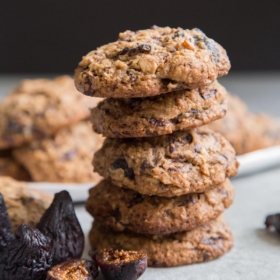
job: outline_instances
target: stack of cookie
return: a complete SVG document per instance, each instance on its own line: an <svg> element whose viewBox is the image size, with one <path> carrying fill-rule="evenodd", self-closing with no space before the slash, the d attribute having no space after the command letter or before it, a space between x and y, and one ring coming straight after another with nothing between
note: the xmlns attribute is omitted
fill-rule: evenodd
<svg viewBox="0 0 280 280"><path fill-rule="evenodd" d="M88 120L90 115L89 110L89 106L95 106L97 102L80 94L74 86L73 79L67 76L61 76L51 80L46 79L24 80L0 103L0 176L10 176L18 180L46 182L96 182L101 179L98 174L92 172L91 162L93 153L102 146L102 140L100 136L93 133Z"/></svg>
<svg viewBox="0 0 280 280"><path fill-rule="evenodd" d="M234 190L228 178L236 174L238 165L233 147L221 135L201 126L223 117L226 112L226 91L215 79L224 75L230 70L230 63L224 49L198 29L189 30L166 28L154 27L136 32L128 31L120 34L118 41L103 46L83 57L75 73L75 82L78 89L86 95L108 97L90 112L94 131L107 137L102 147L95 155L93 163L95 171L106 178L92 189L86 207L95 220L90 233L91 246L98 249L113 247L128 249L145 250L148 254L148 262L150 266L172 266L195 263L210 260L222 255L233 246L232 234L221 214L233 202Z"/></svg>

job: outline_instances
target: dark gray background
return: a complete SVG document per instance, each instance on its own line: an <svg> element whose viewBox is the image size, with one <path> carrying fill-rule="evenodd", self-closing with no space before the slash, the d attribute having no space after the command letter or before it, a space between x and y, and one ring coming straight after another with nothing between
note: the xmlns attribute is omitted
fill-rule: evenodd
<svg viewBox="0 0 280 280"><path fill-rule="evenodd" d="M188 0L159 1L105 0L101 1L91 0L51 0L47 1L29 0L25 1L18 0L0 1L0 73L72 73L83 55L102 44L116 40L118 33L127 29L135 30L147 28L154 24L161 26L165 26L189 28L198 27L226 48L232 63L232 70L280 70L280 57L279 53L280 43L279 29L280 25L280 1L272 0L267 1L231 0Z"/></svg>

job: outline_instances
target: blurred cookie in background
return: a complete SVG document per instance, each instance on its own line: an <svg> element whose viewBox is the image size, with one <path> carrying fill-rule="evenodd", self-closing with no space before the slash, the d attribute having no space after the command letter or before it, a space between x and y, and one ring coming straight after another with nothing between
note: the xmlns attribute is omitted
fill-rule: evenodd
<svg viewBox="0 0 280 280"><path fill-rule="evenodd" d="M12 225L14 233L18 227L22 224L27 224L35 227L43 214L52 202L53 196L40 191L29 188L26 183L17 181L9 177L0 176L0 192L3 196Z"/></svg>
<svg viewBox="0 0 280 280"><path fill-rule="evenodd" d="M24 80L0 103L0 149L15 147L52 135L62 128L76 123L89 117L89 107L95 107L99 100L94 100L83 95L77 91L72 78L67 76L61 76L52 80L46 79Z"/></svg>
<svg viewBox="0 0 280 280"><path fill-rule="evenodd" d="M222 134L226 138L227 138L236 150L237 155L241 155L246 153L276 145L280 145L280 121L270 116L263 114L255 114L251 113L243 101L234 95L228 95L228 110L226 116L222 119L218 120L206 126Z"/></svg>
<svg viewBox="0 0 280 280"><path fill-rule="evenodd" d="M35 141L30 144L13 150L13 154L18 161L30 172L33 181L40 182L64 182L79 183L98 182L101 178L98 174L93 172L92 161L94 152L102 146L103 138L99 135L93 132L91 126L88 121L84 121L72 126L61 129L57 134L41 140Z"/></svg>
<svg viewBox="0 0 280 280"><path fill-rule="evenodd" d="M100 176L93 173L92 169L91 161L94 151L100 147L103 141L101 137L93 133L91 127L85 120L89 118L90 113L89 108L95 107L102 98L93 99L85 96L76 90L73 79L68 76L61 76L51 80L45 79L23 80L0 104L0 175L10 176L16 179L24 181L57 182L69 182L73 183L88 182L97 182Z"/></svg>
<svg viewBox="0 0 280 280"><path fill-rule="evenodd" d="M8 176L20 181L30 181L31 179L30 175L29 174L25 168L14 159L12 155L11 150L0 150L0 176Z"/></svg>

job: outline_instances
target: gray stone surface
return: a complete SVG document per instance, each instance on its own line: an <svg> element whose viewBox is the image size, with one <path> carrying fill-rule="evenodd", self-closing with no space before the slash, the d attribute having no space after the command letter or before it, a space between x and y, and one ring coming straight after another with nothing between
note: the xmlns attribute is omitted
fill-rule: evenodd
<svg viewBox="0 0 280 280"><path fill-rule="evenodd" d="M273 232L266 231L264 228L264 220L267 214L280 212L280 166L277 166L273 169L256 173L249 176L236 178L232 180L236 190L236 196L234 205L226 211L225 215L232 228L235 239L235 246L228 254L212 262L174 268L157 269L149 268L141 278L142 280L183 280L187 279L196 280L237 280L280 279L280 237ZM264 111L276 116L280 117L280 112L279 108L280 100L280 77L279 73L269 74L232 74L225 78L221 78L221 83L225 85L229 91L236 93L244 99L253 111ZM87 234L91 225L92 219L85 211L82 205L76 205L76 211L87 237ZM3 96L18 81L19 77L0 77L0 96ZM87 243L86 252L90 249ZM98 279L103 279L102 276Z"/></svg>
<svg viewBox="0 0 280 280"><path fill-rule="evenodd" d="M266 215L271 213L280 212L280 166L275 169L249 176L232 180L236 190L236 194L235 201L232 207L226 211L225 215L233 231L235 239L235 247L226 255L216 260L207 263L171 268L158 269L150 268L146 272L141 279L146 280L183 280L187 279L196 280L238 280L279 279L280 255L280 237L276 233L265 230L264 226L264 222ZM77 207L77 212L86 233L90 228L91 219L89 215L84 213L83 207Z"/></svg>

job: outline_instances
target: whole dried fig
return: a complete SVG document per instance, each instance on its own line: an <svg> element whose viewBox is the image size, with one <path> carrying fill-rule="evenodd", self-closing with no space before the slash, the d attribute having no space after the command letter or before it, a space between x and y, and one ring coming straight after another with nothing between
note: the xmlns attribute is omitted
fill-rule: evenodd
<svg viewBox="0 0 280 280"><path fill-rule="evenodd" d="M147 254L143 252L138 251L134 251L114 250L112 249L108 250L104 250L90 253L91 257L95 259L103 274L107 280L135 280L139 278L145 271L147 267Z"/></svg>
<svg viewBox="0 0 280 280"><path fill-rule="evenodd" d="M16 238L15 237L13 233L12 228L11 222L7 212L7 210L4 199L2 194L0 192L0 252L12 241Z"/></svg>
<svg viewBox="0 0 280 280"><path fill-rule="evenodd" d="M265 224L267 228L272 227L274 227L277 233L280 234L280 213L276 214L267 216L265 223Z"/></svg>
<svg viewBox="0 0 280 280"><path fill-rule="evenodd" d="M76 259L72 259L74 260L69 260L55 266L50 270L48 272L47 276L47 280L66 280L70 279L75 280L92 280L98 277L99 271L98 273L98 268L95 262L84 260Z"/></svg>
<svg viewBox="0 0 280 280"><path fill-rule="evenodd" d="M30 226L22 224L18 229L16 233L16 239L12 242L1 252L0 257L0 279L3 280L46 280L47 271L50 269L52 260L51 255L51 248L46 237L38 230Z"/></svg>
<svg viewBox="0 0 280 280"><path fill-rule="evenodd" d="M67 191L61 191L55 195L53 202L43 215L37 226L37 227L48 239L51 245L52 255L53 260L52 265L58 264L70 259L80 258L83 252L84 246L84 235L78 220L76 216L73 203L71 197Z"/></svg>

